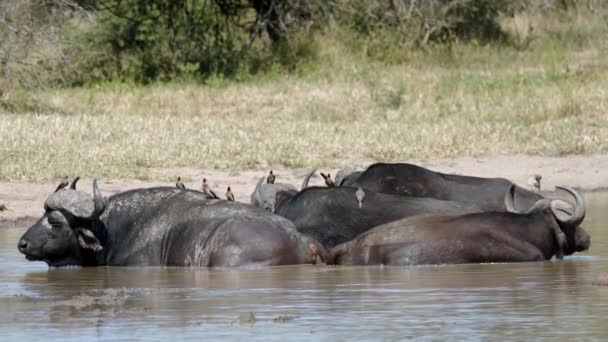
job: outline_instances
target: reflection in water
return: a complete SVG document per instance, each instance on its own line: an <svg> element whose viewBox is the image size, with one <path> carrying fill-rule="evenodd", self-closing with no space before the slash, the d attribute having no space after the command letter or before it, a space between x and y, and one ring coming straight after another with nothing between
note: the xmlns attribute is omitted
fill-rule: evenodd
<svg viewBox="0 0 608 342"><path fill-rule="evenodd" d="M576 338L603 339L608 331L604 318L608 312L608 289L592 287L591 282L600 271L608 271L608 213L604 209L608 203L608 194L587 193L588 213L584 226L592 235L592 246L589 252L557 261L532 263L405 267L324 267L306 266L235 270L231 269L95 268L49 269L42 263L28 262L18 253L15 244L25 227L0 227L0 328L4 340L12 340L31 336L52 340L81 340L85 338L124 339L145 337L165 340L177 336L181 339L255 338L265 340L390 340L410 338L461 340L465 339L484 340L543 338L554 340Z"/></svg>

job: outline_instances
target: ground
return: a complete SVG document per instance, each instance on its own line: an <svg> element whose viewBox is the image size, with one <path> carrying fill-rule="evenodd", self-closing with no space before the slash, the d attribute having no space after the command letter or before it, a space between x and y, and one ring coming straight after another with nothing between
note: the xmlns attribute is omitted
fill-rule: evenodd
<svg viewBox="0 0 608 342"><path fill-rule="evenodd" d="M437 171L486 177L505 177L527 188L527 179L534 174L542 174L542 188L548 190L557 185L564 185L588 191L608 189L608 153L587 156L547 157L516 155L473 158L465 157L450 159L406 160ZM178 175L190 180L185 183L188 188L199 189L201 180L204 176L219 196L224 197L227 185L231 186L237 201L249 203L249 197L253 190L258 179L266 175L267 170L254 170L228 172L190 168L151 169L150 172L157 173L161 176L174 177ZM44 200L55 188L59 181L54 182L39 183L29 182L0 182L0 204L5 204L8 209L0 212L0 220L18 220L36 218L42 213ZM110 180L100 179L100 188L105 195L136 188L166 185L173 186L173 183L153 182L126 179L118 180ZM274 169L278 182L292 183L299 188L305 175L310 169L305 168L291 169ZM79 184L79 189L91 193L91 179L83 179ZM311 180L310 185L323 185L323 180L317 173ZM335 175L336 169L320 170ZM361 161L359 165L368 166L372 161Z"/></svg>

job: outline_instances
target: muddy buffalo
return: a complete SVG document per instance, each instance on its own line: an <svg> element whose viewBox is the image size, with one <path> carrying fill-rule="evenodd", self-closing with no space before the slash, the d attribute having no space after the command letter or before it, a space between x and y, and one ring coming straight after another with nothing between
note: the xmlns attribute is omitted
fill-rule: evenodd
<svg viewBox="0 0 608 342"><path fill-rule="evenodd" d="M18 249L29 260L41 260L52 266L80 265L85 266L109 265L114 266L146 265L153 266L240 266L277 265L311 263L324 259L324 249L319 243L298 233L291 222L283 218L244 204L208 199L202 192L172 188L156 188L132 190L117 194L105 199L94 180L93 197L74 189L63 189L50 195L45 202L45 213L18 241Z"/></svg>
<svg viewBox="0 0 608 342"><path fill-rule="evenodd" d="M324 187L310 187L298 193L286 192L278 192L276 200L276 208L275 213L292 221L299 232L306 234L316 239L328 248L350 240L362 233L376 226L407 217L422 214L459 214L479 212L478 208L473 205L429 198L402 196L377 193L370 191L366 191L360 206L356 195L357 189L345 187L328 188Z"/></svg>
<svg viewBox="0 0 608 342"><path fill-rule="evenodd" d="M377 192L401 195L428 197L446 200L471 203L486 211L505 211L503 197L513 183L506 179L500 178L486 178L456 175L437 172L412 164L402 163L377 163L370 166L365 171L355 171L344 176L339 185L353 187L358 187ZM517 186L515 190L516 210L527 210L544 197L539 194Z"/></svg>
<svg viewBox="0 0 608 342"><path fill-rule="evenodd" d="M488 212L463 215L442 215L418 216L382 225L362 234L352 241L334 247L330 252L329 263L341 265L408 265L498 262L517 262L547 260L555 256L560 257L589 249L590 237L580 226L586 214L582 198L573 189L561 188L575 197L574 212L570 214L571 205L559 200L541 200L525 213L517 213L513 207L513 196L516 188L512 186L505 198L506 212Z"/></svg>

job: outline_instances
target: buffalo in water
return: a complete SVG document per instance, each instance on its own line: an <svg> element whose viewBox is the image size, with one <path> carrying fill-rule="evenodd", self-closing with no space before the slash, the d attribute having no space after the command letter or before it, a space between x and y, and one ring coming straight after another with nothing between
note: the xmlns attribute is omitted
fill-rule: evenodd
<svg viewBox="0 0 608 342"><path fill-rule="evenodd" d="M96 266L102 265L117 266L145 265L150 266L199 266L208 267L302 264L323 261L325 254L324 248L316 241L297 232L292 222L281 217L247 205L228 201L208 199L202 192L172 188L155 188L126 191L104 199L95 180L93 186L93 197L73 189L63 189L50 195L45 202L45 214L19 239L18 248L28 259L44 261L51 266L65 266L69 265Z"/></svg>
<svg viewBox="0 0 608 342"><path fill-rule="evenodd" d="M411 197L377 193L370 191L365 191L365 195L360 208L356 195L357 189L345 187L311 187L295 193L291 192L278 192L276 198L276 208L275 213L292 221L300 233L306 234L316 239L327 248L349 241L358 235L376 226L407 217L422 214L458 214L480 212L478 208L473 205L430 198Z"/></svg>
<svg viewBox="0 0 608 342"><path fill-rule="evenodd" d="M513 200L516 190L515 186L511 186L505 198L506 212L487 212L462 215L447 215L417 216L382 225L362 234L353 240L334 247L330 252L328 263L340 265L404 265L539 261L587 250L590 244L590 237L580 225L584 219L585 211L583 200L577 192L568 188L559 188L571 194L575 200L573 213L570 214L571 205L565 201L542 199L523 214L514 209Z"/></svg>
<svg viewBox="0 0 608 342"><path fill-rule="evenodd" d="M486 178L456 175L437 172L412 164L402 163L377 163L370 166L364 171L353 171L349 174L342 174L338 186L358 187L376 192L401 195L435 198L445 200L472 203L484 211L505 211L503 197L513 183L506 179L500 178ZM515 201L517 210L524 211L532 207L535 203L544 198L540 194L515 186Z"/></svg>

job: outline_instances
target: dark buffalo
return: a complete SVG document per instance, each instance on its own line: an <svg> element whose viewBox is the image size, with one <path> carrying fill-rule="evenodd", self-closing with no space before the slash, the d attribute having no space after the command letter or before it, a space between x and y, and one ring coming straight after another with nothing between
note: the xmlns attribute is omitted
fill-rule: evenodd
<svg viewBox="0 0 608 342"><path fill-rule="evenodd" d="M547 260L556 255L559 259L563 254L567 255L589 249L590 237L579 225L584 220L585 210L582 198L572 189L562 188L575 198L574 212L569 215L570 205L560 200L541 200L525 213L513 213L513 203L515 187L511 187L505 199L506 212L489 212L450 216L435 215L429 216L418 216L382 225L362 234L352 241L336 246L330 252L328 263L343 265L403 265L502 262L517 262Z"/></svg>
<svg viewBox="0 0 608 342"><path fill-rule="evenodd" d="M355 172L344 176L339 185L353 187L360 187L364 189L383 193L423 197L428 197L452 201L472 203L484 211L505 211L503 197L513 183L506 179L500 178L487 178L464 176L435 172L425 168L411 164L401 163L392 164L388 163L378 163L370 166L363 172ZM539 194L516 186L515 191L516 209L522 211L527 210L544 197Z"/></svg>
<svg viewBox="0 0 608 342"><path fill-rule="evenodd" d="M282 183L272 183L274 184L264 183L264 178L262 177L257 183L254 191L250 197L250 203L254 206L271 212L275 212L275 206L276 194L279 192L284 192L294 194L298 193L296 187L290 184ZM307 187L310 179L316 171L314 168L304 179L301 188L302 190Z"/></svg>
<svg viewBox="0 0 608 342"><path fill-rule="evenodd" d="M310 187L298 193L286 192L278 192L275 213L293 221L298 231L311 236L328 248L350 240L362 233L378 225L411 216L422 214L459 214L480 212L475 206L461 203L428 198L402 196L377 193L370 191L366 191L360 208L355 194L357 189L342 187L327 188L323 187Z"/></svg>
<svg viewBox="0 0 608 342"><path fill-rule="evenodd" d="M78 265L87 266L109 265L114 266L144 265L157 266L238 266L277 265L311 263L324 259L324 249L319 243L298 233L291 222L279 216L240 203L208 199L202 192L172 188L156 188L133 190L117 194L105 200L94 181L94 198L84 193L70 189L64 189L50 195L45 202L45 214L23 235L18 244L18 249L30 260L41 260L52 266Z"/></svg>

